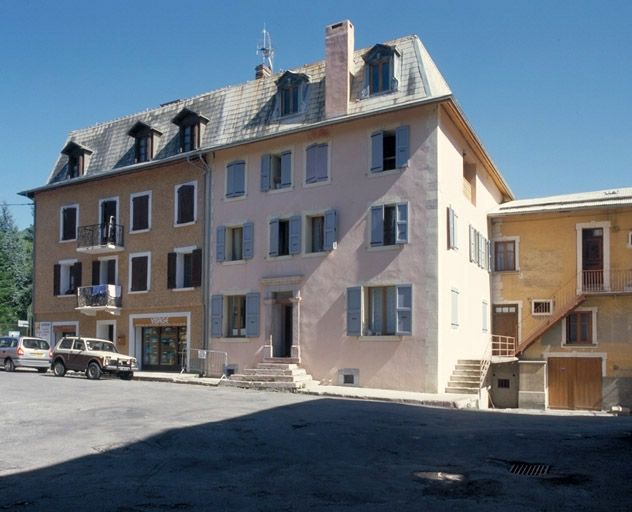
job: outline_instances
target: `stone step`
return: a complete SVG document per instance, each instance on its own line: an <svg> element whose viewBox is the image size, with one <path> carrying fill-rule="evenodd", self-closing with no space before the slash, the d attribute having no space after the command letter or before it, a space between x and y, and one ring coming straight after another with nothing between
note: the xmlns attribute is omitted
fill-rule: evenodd
<svg viewBox="0 0 632 512"><path fill-rule="evenodd" d="M288 364L286 363L297 364L301 362L298 358L288 357L273 357L269 358L265 358L263 359L263 363L273 363Z"/></svg>
<svg viewBox="0 0 632 512"><path fill-rule="evenodd" d="M256 382L292 382L299 383L311 380L311 376L307 375L301 375L297 376L289 375L267 375L253 374L249 375L239 374L234 374L230 376L230 380Z"/></svg>
<svg viewBox="0 0 632 512"><path fill-rule="evenodd" d="M220 384L221 386L249 389L258 389L263 390L265 389L279 391L293 391L317 385L316 381L302 382L276 382L254 381L247 381L233 380L231 375L231 379L223 379Z"/></svg>
<svg viewBox="0 0 632 512"><path fill-rule="evenodd" d="M481 361L479 360L463 359L461 360L457 360L457 365L461 364L466 365L475 365L480 366Z"/></svg>
<svg viewBox="0 0 632 512"><path fill-rule="evenodd" d="M454 374L450 377L450 381L467 382L475 383L478 384L481 378L477 375L472 376L464 375L454 375Z"/></svg>
<svg viewBox="0 0 632 512"><path fill-rule="evenodd" d="M292 376L305 375L306 373L305 369L301 368L282 369L280 368L251 368L249 369L244 369L243 372L244 375L271 375L288 376Z"/></svg>
<svg viewBox="0 0 632 512"><path fill-rule="evenodd" d="M449 386L445 388L446 393L467 394L478 394L478 388L458 387Z"/></svg>
<svg viewBox="0 0 632 512"><path fill-rule="evenodd" d="M467 370L461 369L459 370L455 369L452 374L453 375L473 376L477 376L480 375L480 370Z"/></svg>
<svg viewBox="0 0 632 512"><path fill-rule="evenodd" d="M282 370L297 369L298 365L295 363L288 363L264 362L257 364L257 368L266 369L277 369Z"/></svg>

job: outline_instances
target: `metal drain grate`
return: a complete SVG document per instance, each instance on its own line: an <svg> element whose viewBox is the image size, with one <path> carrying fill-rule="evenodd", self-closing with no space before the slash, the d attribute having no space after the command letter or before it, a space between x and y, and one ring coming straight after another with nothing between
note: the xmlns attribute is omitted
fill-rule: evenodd
<svg viewBox="0 0 632 512"><path fill-rule="evenodd" d="M510 469L510 473L519 475L528 476L539 476L547 474L549 471L550 467L549 465L529 463L520 462L518 463L513 463Z"/></svg>

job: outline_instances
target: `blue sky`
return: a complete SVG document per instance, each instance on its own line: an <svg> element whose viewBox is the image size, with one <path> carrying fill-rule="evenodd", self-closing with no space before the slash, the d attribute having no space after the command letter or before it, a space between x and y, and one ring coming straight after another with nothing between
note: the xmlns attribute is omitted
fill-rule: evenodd
<svg viewBox="0 0 632 512"><path fill-rule="evenodd" d="M632 169L632 104L630 100L632 33L632 1L540 0L400 0L393 2L367 0L263 1L133 0L1 0L0 5L0 119L2 192L0 199L8 202L20 229L31 224L31 208L18 204L29 202L17 192L44 185L70 131L149 109L164 103L253 79L255 66L261 61L254 51L265 22L276 51L275 72L324 59L325 26L349 18L355 26L356 49L413 33L419 36L439 68L488 151L518 199L524 198L632 186L629 174Z"/></svg>

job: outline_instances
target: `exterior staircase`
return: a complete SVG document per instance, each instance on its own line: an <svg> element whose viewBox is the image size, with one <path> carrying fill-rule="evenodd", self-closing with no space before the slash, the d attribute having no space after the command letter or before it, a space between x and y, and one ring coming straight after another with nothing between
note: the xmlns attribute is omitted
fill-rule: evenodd
<svg viewBox="0 0 632 512"><path fill-rule="evenodd" d="M481 375L481 360L458 360L453 371L445 391L447 393L471 394L478 395L479 391Z"/></svg>
<svg viewBox="0 0 632 512"><path fill-rule="evenodd" d="M320 382L313 380L311 375L307 374L305 369L299 367L298 361L292 358L265 358L263 362L257 364L256 368L248 369L244 369L242 374L233 374L227 379L223 379L220 384L223 386L254 389L263 389L281 391L295 391L318 385Z"/></svg>

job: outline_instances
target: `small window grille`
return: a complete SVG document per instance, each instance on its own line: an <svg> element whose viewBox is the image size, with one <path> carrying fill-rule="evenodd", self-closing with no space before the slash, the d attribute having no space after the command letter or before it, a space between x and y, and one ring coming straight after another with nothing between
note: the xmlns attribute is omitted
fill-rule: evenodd
<svg viewBox="0 0 632 512"><path fill-rule="evenodd" d="M344 368L339 370L339 385L350 386L359 386L359 369Z"/></svg>
<svg viewBox="0 0 632 512"><path fill-rule="evenodd" d="M498 388L501 389L509 389L510 387L510 380L508 379L503 379L499 378L498 381Z"/></svg>
<svg viewBox="0 0 632 512"><path fill-rule="evenodd" d="M532 314L535 316L552 315L552 300L533 300L532 303Z"/></svg>

